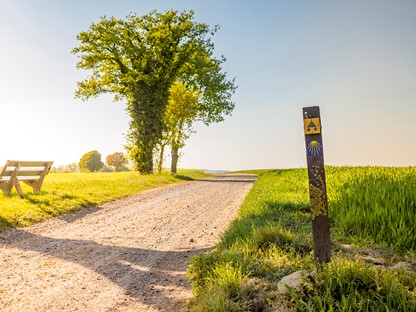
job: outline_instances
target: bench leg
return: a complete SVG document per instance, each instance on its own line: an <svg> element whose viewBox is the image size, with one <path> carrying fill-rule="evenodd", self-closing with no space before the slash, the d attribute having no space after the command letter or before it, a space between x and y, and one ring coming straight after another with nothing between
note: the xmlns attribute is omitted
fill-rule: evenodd
<svg viewBox="0 0 416 312"><path fill-rule="evenodd" d="M40 180L36 181L22 181L26 184L33 188L33 193L37 194L38 193L40 192L42 184L43 184L43 181L39 181Z"/></svg>
<svg viewBox="0 0 416 312"><path fill-rule="evenodd" d="M13 187L14 185L18 193L22 196L24 196L21 186L17 177L20 166L18 164L7 182L6 181L2 181L0 184L0 189L9 194L11 193Z"/></svg>
<svg viewBox="0 0 416 312"><path fill-rule="evenodd" d="M45 166L41 174L40 175L38 180L32 181L22 181L33 188L33 193L37 194L38 193L40 192L44 179L50 168L49 168L46 163Z"/></svg>
<svg viewBox="0 0 416 312"><path fill-rule="evenodd" d="M3 181L1 182L0 183L0 188L4 193L9 194L11 193L11 190L13 186L13 184L8 181L7 182Z"/></svg>
<svg viewBox="0 0 416 312"><path fill-rule="evenodd" d="M18 180L15 180L14 185L16 189L19 194L19 195L24 196L24 194L20 184Z"/></svg>

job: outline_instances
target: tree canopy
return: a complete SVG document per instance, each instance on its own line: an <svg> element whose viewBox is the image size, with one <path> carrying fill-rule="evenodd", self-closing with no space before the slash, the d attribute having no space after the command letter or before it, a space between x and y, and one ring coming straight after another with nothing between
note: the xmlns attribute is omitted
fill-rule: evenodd
<svg viewBox="0 0 416 312"><path fill-rule="evenodd" d="M98 151L94 150L83 155L79 162L78 166L81 172L93 172L98 171L104 167L104 164L101 159L101 155Z"/></svg>
<svg viewBox="0 0 416 312"><path fill-rule="evenodd" d="M106 164L110 167L114 167L115 171L118 172L120 168L126 167L127 161L123 153L121 152L116 152L112 154L111 154L106 157Z"/></svg>
<svg viewBox="0 0 416 312"><path fill-rule="evenodd" d="M163 120L171 86L176 81L184 81L202 92L201 105L220 111L231 111L235 105L229 100L235 89L233 80L229 81L221 68L224 58L217 59L213 56L214 46L209 37L217 31L218 27L210 28L207 24L194 22L194 11L177 12L172 10L164 13L154 11L142 16L131 14L124 19L102 17L98 23L93 23L88 30L80 33L77 37L80 43L72 52L79 56L78 68L87 70L91 73L86 79L78 83L78 87L75 93L76 97L86 100L101 94L112 93L115 101L122 100L127 102L127 111L131 117L129 133L127 135L127 147L137 169L142 173L151 173L153 169L153 152L162 135L164 124ZM205 122L211 122L219 116L206 114L200 118Z"/></svg>

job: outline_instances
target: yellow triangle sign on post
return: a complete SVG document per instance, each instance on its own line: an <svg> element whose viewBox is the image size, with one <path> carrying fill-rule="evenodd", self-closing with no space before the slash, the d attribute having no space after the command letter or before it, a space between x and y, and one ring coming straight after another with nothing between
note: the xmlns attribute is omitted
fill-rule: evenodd
<svg viewBox="0 0 416 312"><path fill-rule="evenodd" d="M317 134L321 133L321 131L320 118L306 118L308 119L304 119L304 134Z"/></svg>

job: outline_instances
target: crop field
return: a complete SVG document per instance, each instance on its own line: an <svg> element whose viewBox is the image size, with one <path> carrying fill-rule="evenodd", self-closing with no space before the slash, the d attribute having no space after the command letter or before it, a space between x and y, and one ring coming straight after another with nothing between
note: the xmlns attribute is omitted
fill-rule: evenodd
<svg viewBox="0 0 416 312"><path fill-rule="evenodd" d="M416 311L416 229L416 168L354 167L326 167L326 172L332 247L331 263L320 266L313 260L308 180L306 169L256 171L260 176L241 208L236 219L222 237L216 249L208 253L193 257L188 273L196 296L191 303L191 311L256 311L268 306L284 306L290 311ZM289 288L286 294L281 293L277 286L281 278L302 269L306 276L301 286L295 289ZM398 263L405 263L412 269L399 268Z"/></svg>
<svg viewBox="0 0 416 312"><path fill-rule="evenodd" d="M330 214L335 230L344 237L354 242L369 242L387 246L398 251L414 251L416 247L416 167L402 168L330 168L328 171Z"/></svg>
<svg viewBox="0 0 416 312"><path fill-rule="evenodd" d="M194 179L205 175L202 170L179 170L178 175L173 176L166 172L162 172L162 174L148 175L141 175L136 172L102 173L51 173L47 176L39 194L33 194L32 189L21 182L25 196L21 198L14 189L11 194L4 194L0 191L0 231L9 228L26 226L56 216L101 204L130 195L136 194L148 189L164 185L171 183Z"/></svg>

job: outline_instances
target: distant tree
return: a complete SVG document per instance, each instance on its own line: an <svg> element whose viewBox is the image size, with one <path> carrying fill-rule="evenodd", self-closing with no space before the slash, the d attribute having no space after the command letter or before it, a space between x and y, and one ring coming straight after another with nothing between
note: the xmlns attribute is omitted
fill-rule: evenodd
<svg viewBox="0 0 416 312"><path fill-rule="evenodd" d="M51 172L60 173L73 173L78 172L78 167L76 163L70 163L72 164L64 165L55 166L51 168Z"/></svg>
<svg viewBox="0 0 416 312"><path fill-rule="evenodd" d="M102 166L104 167L100 169L99 172L101 172L110 173L114 171L109 167L105 166Z"/></svg>
<svg viewBox="0 0 416 312"><path fill-rule="evenodd" d="M101 155L98 151L94 150L83 155L78 164L79 169L80 168L81 172L93 172L98 171L104 167L104 164L101 159Z"/></svg>
<svg viewBox="0 0 416 312"><path fill-rule="evenodd" d="M60 173L64 172L64 166L62 165L58 165L60 166L53 166L50 170L51 173Z"/></svg>
<svg viewBox="0 0 416 312"><path fill-rule="evenodd" d="M214 34L218 28L211 29L207 24L194 22L194 11L179 13L172 10L162 14L154 11L142 16L131 14L124 20L103 17L98 23L93 23L88 30L80 33L77 37L81 44L72 51L80 57L77 68L88 70L92 73L83 81L79 82L75 96L84 100L106 93L114 94L114 100L127 100L127 110L131 119L126 145L137 169L142 173L153 173L153 154L156 146L160 140L164 126L163 119L169 96L169 91L173 83L179 79L204 91L203 105L219 106L228 101L227 95L234 90L234 81L226 81L226 74L221 71L221 64L226 60L222 57L218 59L214 57L214 46L209 36Z"/></svg>
<svg viewBox="0 0 416 312"><path fill-rule="evenodd" d="M64 172L73 173L75 173L79 171L78 166L76 163L71 163L67 165L64 168Z"/></svg>
<svg viewBox="0 0 416 312"><path fill-rule="evenodd" d="M215 95L208 96L205 94L210 92L208 87L201 91L194 86L190 86L183 82L177 82L171 86L168 105L164 117L164 123L165 125L162 137L159 144L159 148L158 171L161 171L163 160L165 146L170 144L171 150L171 173L176 175L179 156L179 149L184 147L186 141L194 131L192 126L195 121L201 121L207 125L213 122L219 122L224 120L223 116L231 114L234 104L229 100L235 89L233 85L228 85L224 81L220 80L215 88ZM214 82L209 86L215 87ZM208 102L207 98L211 99Z"/></svg>
<svg viewBox="0 0 416 312"><path fill-rule="evenodd" d="M188 139L192 132L192 125L198 114L199 104L199 100L201 96L201 92L194 88L187 88L186 84L181 82L177 82L170 89L169 103L165 113L164 121L165 123L165 129L163 138L165 139L162 143L160 149L161 157L163 160L163 152L164 148L163 143L169 144L171 147L171 173L175 174L177 171L177 165L179 157L179 148L182 148L185 144L185 140Z"/></svg>
<svg viewBox="0 0 416 312"><path fill-rule="evenodd" d="M111 154L106 157L106 164L110 167L114 167L116 172L118 172L120 168L125 167L127 163L127 159L126 158L122 152L116 152L112 154Z"/></svg>

